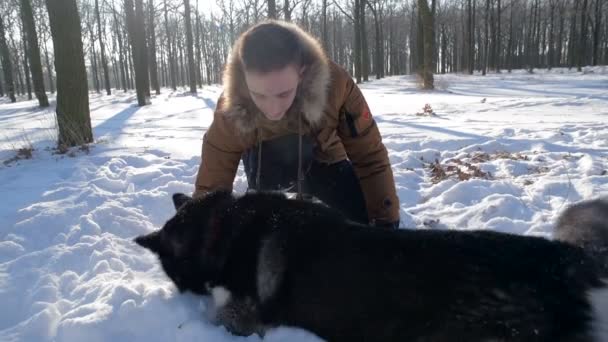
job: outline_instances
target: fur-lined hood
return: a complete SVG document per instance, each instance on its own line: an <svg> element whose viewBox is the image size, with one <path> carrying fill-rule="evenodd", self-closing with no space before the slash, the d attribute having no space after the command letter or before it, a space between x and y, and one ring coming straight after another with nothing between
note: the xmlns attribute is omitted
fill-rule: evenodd
<svg viewBox="0 0 608 342"><path fill-rule="evenodd" d="M319 126L323 119L323 111L326 105L328 88L330 81L330 65L323 48L317 40L294 24L278 21L271 21L286 28L295 33L300 40L304 54L311 57L312 63L307 65L293 104L282 121L289 127L297 127L299 114L302 114L303 123L310 129ZM241 37L234 45L223 74L223 83L224 87L223 100L218 106L219 111L233 122L236 128L242 133L251 133L258 127L268 124L268 121L251 100L245 79L240 53L243 42Z"/></svg>

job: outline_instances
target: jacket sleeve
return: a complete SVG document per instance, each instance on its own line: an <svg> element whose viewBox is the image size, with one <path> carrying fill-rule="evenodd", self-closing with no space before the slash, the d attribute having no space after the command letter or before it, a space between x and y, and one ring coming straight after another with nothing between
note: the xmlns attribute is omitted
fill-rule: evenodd
<svg viewBox="0 0 608 342"><path fill-rule="evenodd" d="M239 139L235 128L217 108L214 113L214 118L212 123L203 138L201 161L195 183L195 189L193 197L198 197L215 190L232 190L233 183L240 160L242 154L246 147L242 139ZM217 107L220 108L224 97L220 97Z"/></svg>
<svg viewBox="0 0 608 342"><path fill-rule="evenodd" d="M360 90L351 77L347 74L343 97L343 104L340 110L338 128L338 134L341 139L350 160L360 181L366 202L369 217L372 222L379 224L397 222L399 218L399 200L396 194L394 179L387 151L382 141L378 127Z"/></svg>

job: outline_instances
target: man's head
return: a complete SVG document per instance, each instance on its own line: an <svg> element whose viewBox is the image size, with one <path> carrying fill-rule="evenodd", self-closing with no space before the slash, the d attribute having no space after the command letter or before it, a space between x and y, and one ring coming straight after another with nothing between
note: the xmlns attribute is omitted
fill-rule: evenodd
<svg viewBox="0 0 608 342"><path fill-rule="evenodd" d="M291 106L295 98L300 81L305 70L306 61L302 51L302 44L296 33L280 24L272 21L256 25L243 34L241 47L239 51L248 89L252 100L261 112L270 120L280 120Z"/></svg>

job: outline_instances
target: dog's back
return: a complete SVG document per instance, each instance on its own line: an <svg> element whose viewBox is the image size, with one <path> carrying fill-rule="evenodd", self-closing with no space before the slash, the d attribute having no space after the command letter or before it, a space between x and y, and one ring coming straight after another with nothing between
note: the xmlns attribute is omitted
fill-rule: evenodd
<svg viewBox="0 0 608 342"><path fill-rule="evenodd" d="M554 238L577 246L583 248L596 263L600 276L604 278L604 282L608 282L608 199L598 199L580 202L573 205L566 209L560 216L555 227ZM593 307L593 315L595 319L594 326L595 341L608 341L608 290L602 288L591 291L589 297Z"/></svg>
<svg viewBox="0 0 608 342"><path fill-rule="evenodd" d="M586 292L599 284L591 262L581 250L575 247L538 238L515 236L483 231L472 232L403 230L398 232L382 231L375 228L357 226L341 228L317 226L307 228L307 234L277 232L278 245L289 246L286 257L288 266L284 282L290 286L283 297L274 298L272 305L286 315L275 317L276 321L305 327L331 340L374 340L483 341L487 340L524 341L550 341L573 340L588 341L590 307Z"/></svg>

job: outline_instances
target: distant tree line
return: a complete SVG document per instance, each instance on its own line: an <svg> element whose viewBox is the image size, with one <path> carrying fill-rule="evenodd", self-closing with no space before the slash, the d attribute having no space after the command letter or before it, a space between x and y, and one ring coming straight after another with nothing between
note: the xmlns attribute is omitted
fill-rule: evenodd
<svg viewBox="0 0 608 342"><path fill-rule="evenodd" d="M342 65L360 82L392 75L420 73L425 88L433 88L433 74L450 73L482 73L541 68L566 67L581 69L587 65L608 65L608 5L600 0L6 0L0 4L0 95L16 101L16 95L36 97L40 106L48 106L47 92L61 92L61 88L77 86L88 94L88 89L109 95L114 91L136 89L139 106L148 104L151 92L159 94L162 87L172 88L185 87L194 93L205 84L220 83L222 70L233 43L239 34L255 23L268 18L274 18L295 22L319 38L331 59ZM74 108L84 108L84 99L65 98L62 105L79 102ZM72 98L76 92L71 88L66 88Z"/></svg>

